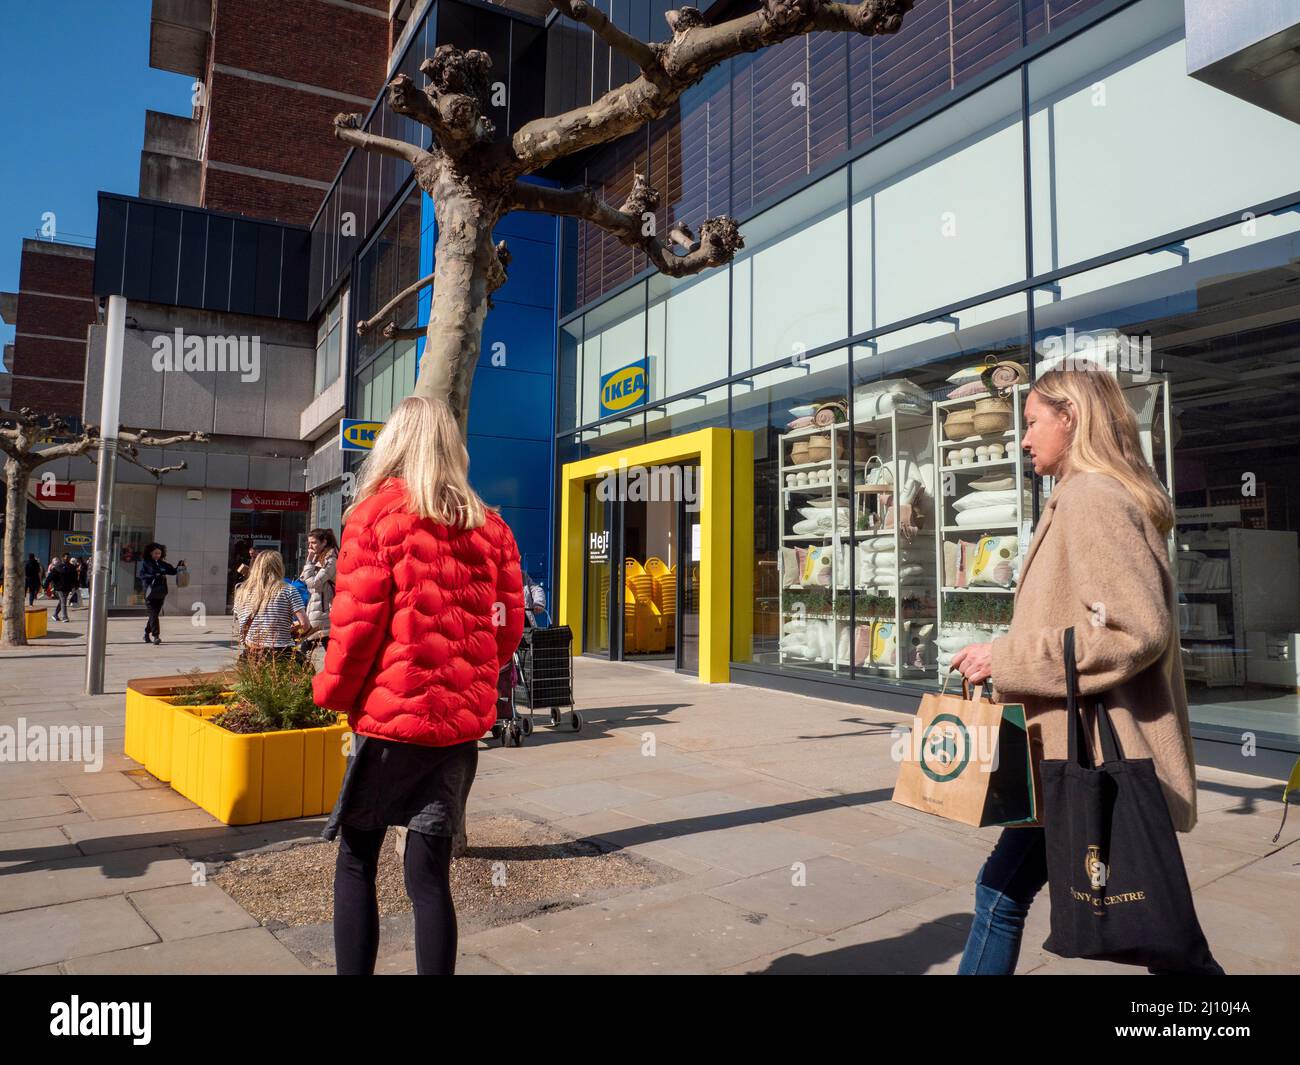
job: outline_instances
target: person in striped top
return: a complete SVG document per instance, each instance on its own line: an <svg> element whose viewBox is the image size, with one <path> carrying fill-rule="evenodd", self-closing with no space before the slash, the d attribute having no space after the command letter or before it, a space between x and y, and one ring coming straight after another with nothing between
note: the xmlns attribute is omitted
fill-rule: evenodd
<svg viewBox="0 0 1300 1065"><path fill-rule="evenodd" d="M266 653L287 657L294 655L296 642L293 630L295 621L303 629L309 628L304 604L297 590L284 583L284 564L282 555L275 551L260 551L253 560L248 577L237 589L234 614L239 627L239 645L242 658L251 653Z"/></svg>

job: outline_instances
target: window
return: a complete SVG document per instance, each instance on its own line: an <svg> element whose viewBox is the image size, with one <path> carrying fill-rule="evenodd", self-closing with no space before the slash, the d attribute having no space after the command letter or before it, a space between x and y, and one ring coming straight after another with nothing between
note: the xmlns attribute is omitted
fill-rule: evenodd
<svg viewBox="0 0 1300 1065"><path fill-rule="evenodd" d="M347 293L346 287L329 305L318 326L315 371L315 394L320 395L340 376L345 344Z"/></svg>
<svg viewBox="0 0 1300 1065"><path fill-rule="evenodd" d="M1300 125L1188 76L1181 0L1143 0L1029 64L1031 183L1033 199L1034 273L1044 273L1296 191L1300 177Z"/></svg>
<svg viewBox="0 0 1300 1065"><path fill-rule="evenodd" d="M763 366L848 336L848 235L847 182L842 170L752 220L742 227L747 246L732 265L732 372Z"/></svg>
<svg viewBox="0 0 1300 1065"><path fill-rule="evenodd" d="M861 333L1025 279L1024 161L1019 75L1013 73L856 161L852 167L853 283L853 332Z"/></svg>

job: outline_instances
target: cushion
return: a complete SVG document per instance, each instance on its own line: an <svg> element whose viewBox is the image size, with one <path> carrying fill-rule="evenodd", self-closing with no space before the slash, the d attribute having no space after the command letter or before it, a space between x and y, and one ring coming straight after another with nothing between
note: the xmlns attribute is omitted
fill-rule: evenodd
<svg viewBox="0 0 1300 1065"><path fill-rule="evenodd" d="M972 480L967 483L967 487L975 491L986 492L992 492L1010 490L1014 488L1015 480L1013 473L1004 475L992 475Z"/></svg>
<svg viewBox="0 0 1300 1065"><path fill-rule="evenodd" d="M961 369L951 375L946 379L949 383L956 384L961 384L969 382L973 380L978 381L981 375L986 368L982 363L971 367Z"/></svg>
<svg viewBox="0 0 1300 1065"><path fill-rule="evenodd" d="M1017 520L1017 508L1013 503L965 510L956 515L956 524L965 527L973 527L1011 524Z"/></svg>
<svg viewBox="0 0 1300 1065"><path fill-rule="evenodd" d="M952 504L954 510L959 513L963 511L983 507L1005 504L1015 504L1017 497L1014 489L994 490L973 492L958 498Z"/></svg>
<svg viewBox="0 0 1300 1065"><path fill-rule="evenodd" d="M988 395L988 390L981 379L977 379L965 381L949 392L947 398L952 399L964 398L972 396Z"/></svg>

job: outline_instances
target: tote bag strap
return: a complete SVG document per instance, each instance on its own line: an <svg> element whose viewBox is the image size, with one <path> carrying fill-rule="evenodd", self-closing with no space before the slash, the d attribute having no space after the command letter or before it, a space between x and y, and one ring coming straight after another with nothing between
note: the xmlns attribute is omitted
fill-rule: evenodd
<svg viewBox="0 0 1300 1065"><path fill-rule="evenodd" d="M1069 720L1068 729L1068 760L1085 768L1093 768L1090 742L1079 703L1078 674L1075 652L1075 634L1073 626L1065 629L1063 645L1066 673L1066 709ZM1109 713L1102 698L1098 697L1093 708L1098 720L1103 762L1120 761L1122 755Z"/></svg>

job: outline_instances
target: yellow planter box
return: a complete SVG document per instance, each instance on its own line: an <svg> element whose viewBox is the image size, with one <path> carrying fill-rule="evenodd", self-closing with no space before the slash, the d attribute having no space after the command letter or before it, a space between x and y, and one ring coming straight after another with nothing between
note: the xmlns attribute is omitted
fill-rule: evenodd
<svg viewBox="0 0 1300 1065"><path fill-rule="evenodd" d="M253 734L235 734L210 722L220 707L173 707L170 780L173 788L227 824L249 824L316 815L333 809L345 770L345 738L350 730L345 720L329 727Z"/></svg>
<svg viewBox="0 0 1300 1065"><path fill-rule="evenodd" d="M24 617L25 633L27 640L45 637L48 631L48 607L29 606L24 608L25 612Z"/></svg>
<svg viewBox="0 0 1300 1065"><path fill-rule="evenodd" d="M238 735L210 722L225 706L190 707L173 705L169 696L148 696L127 687L126 755L142 762L152 774L226 824L249 824L321 814L332 810L345 770L345 738L350 730L345 718L329 727Z"/></svg>

